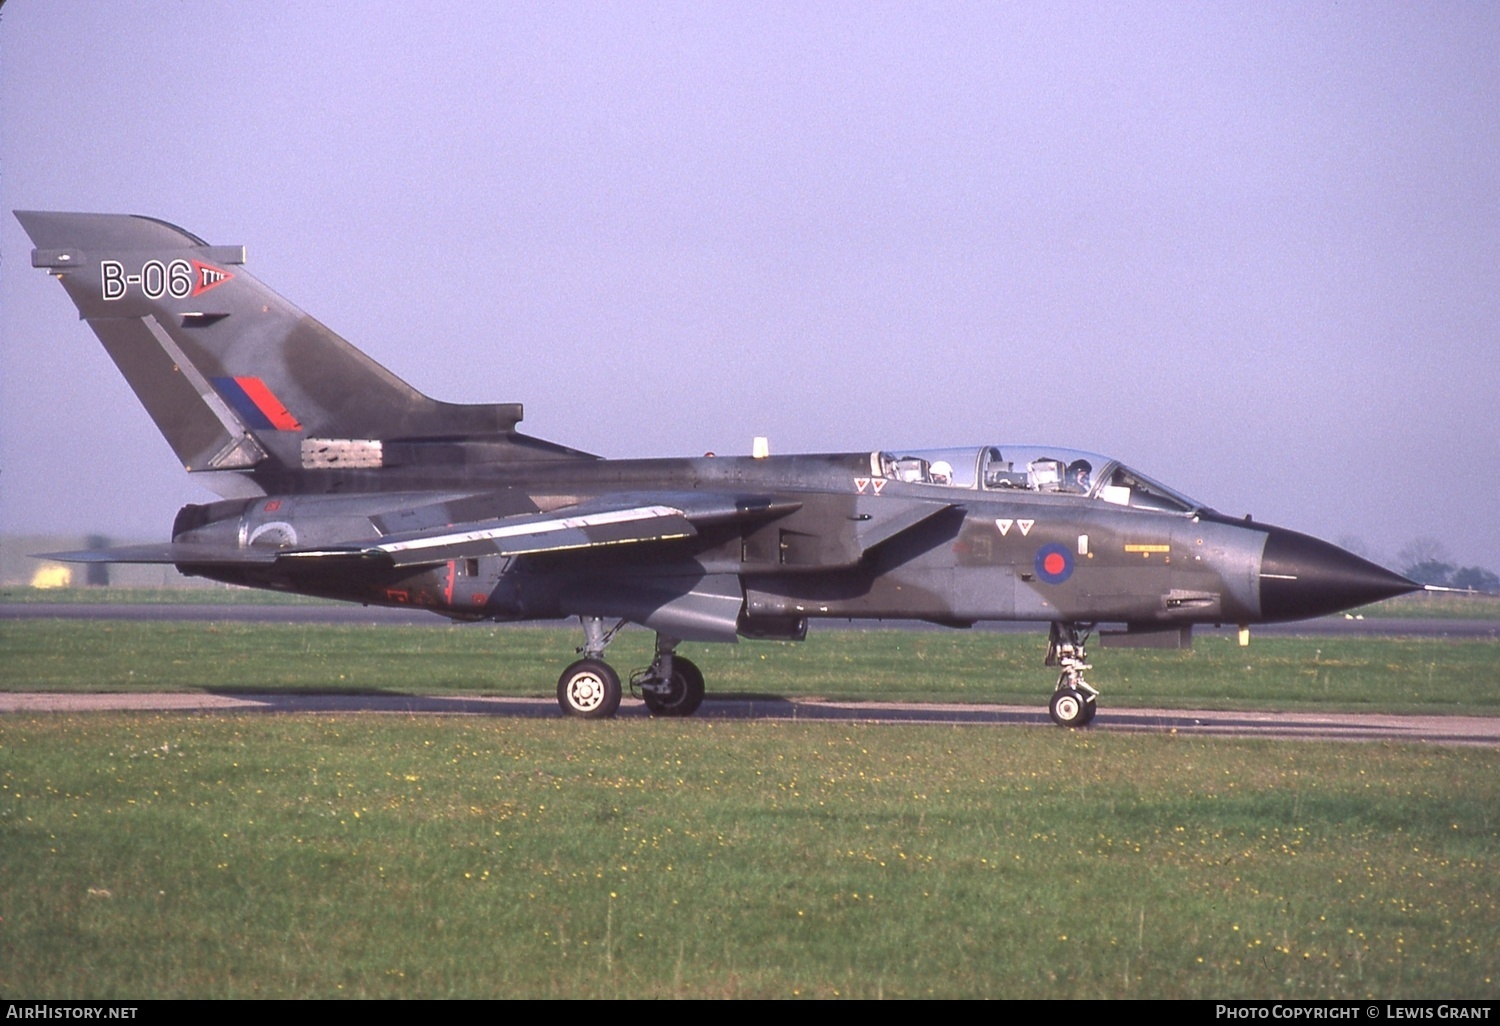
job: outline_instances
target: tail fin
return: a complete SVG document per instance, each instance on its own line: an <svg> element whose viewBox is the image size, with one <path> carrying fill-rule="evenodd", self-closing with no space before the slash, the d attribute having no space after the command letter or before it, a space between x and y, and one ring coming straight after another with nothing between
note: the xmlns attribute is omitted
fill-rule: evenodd
<svg viewBox="0 0 1500 1026"><path fill-rule="evenodd" d="M188 471L280 471L287 471L388 466L403 443L443 442L419 448L468 462L462 442L482 443L488 459L561 458L586 455L515 433L523 412L520 404L452 404L433 400L410 386L244 271L244 247L212 246L183 229L152 218L128 215L19 211L15 214L35 244L31 263L57 276Z"/></svg>

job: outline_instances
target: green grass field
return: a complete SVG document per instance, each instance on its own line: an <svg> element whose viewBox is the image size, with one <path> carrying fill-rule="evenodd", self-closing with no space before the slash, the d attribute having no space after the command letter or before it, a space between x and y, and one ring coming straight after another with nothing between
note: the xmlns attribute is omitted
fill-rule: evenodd
<svg viewBox="0 0 1500 1026"><path fill-rule="evenodd" d="M1500 914L1493 883L1500 871L1500 752L1413 746L1300 744L963 728L629 720L606 723L431 717L7 716L0 723L0 989L9 997L964 997L1494 997Z"/></svg>
<svg viewBox="0 0 1500 1026"><path fill-rule="evenodd" d="M9 997L882 997L1497 997L1493 952L1500 949L1500 751L1383 744L1284 743L1031 729L705 721L151 714L0 716L0 992ZM0 688L8 690L335 690L548 695L576 640L571 629L363 627L124 622L0 621ZM1191 653L1103 649L1094 653L1106 705L1485 712L1500 704L1500 642L1352 638L1202 639ZM1040 637L961 632L825 631L798 645L686 646L717 693L1042 703L1050 688ZM626 632L609 652L622 670L649 660L649 633Z"/></svg>

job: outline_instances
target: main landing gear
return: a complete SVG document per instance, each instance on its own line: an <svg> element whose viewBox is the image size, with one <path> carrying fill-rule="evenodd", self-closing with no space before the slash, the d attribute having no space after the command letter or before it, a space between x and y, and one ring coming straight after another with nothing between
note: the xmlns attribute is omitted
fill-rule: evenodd
<svg viewBox="0 0 1500 1026"><path fill-rule="evenodd" d="M557 692L559 704L564 713L582 718L599 719L615 716L622 697L621 677L603 660L604 650L627 621L622 620L606 631L600 617L580 617L585 631L585 643L577 650L583 657L569 666L560 677ZM657 633L655 655L651 666L630 675L631 692L639 692L648 710L656 716L690 716L700 708L705 692L704 678L698 667L685 657L674 654L680 639Z"/></svg>
<svg viewBox="0 0 1500 1026"><path fill-rule="evenodd" d="M1083 671L1093 668L1086 662L1085 643L1094 628L1094 624L1066 623L1053 622L1051 627L1045 665L1062 667L1049 707L1050 718L1060 727L1084 727L1092 721L1097 710L1098 691L1084 680Z"/></svg>

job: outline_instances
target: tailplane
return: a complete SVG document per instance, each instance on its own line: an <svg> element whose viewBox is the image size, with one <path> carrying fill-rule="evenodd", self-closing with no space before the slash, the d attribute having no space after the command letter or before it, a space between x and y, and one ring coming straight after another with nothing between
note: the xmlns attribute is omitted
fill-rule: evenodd
<svg viewBox="0 0 1500 1026"><path fill-rule="evenodd" d="M244 247L214 246L176 226L152 218L128 215L19 211L15 214L34 242L32 263L57 277L188 471L233 471L277 477L279 488L293 487L300 471L384 468L404 462L485 462L530 459L588 458L585 454L516 433L523 412L520 404L450 404L425 396L246 272Z"/></svg>

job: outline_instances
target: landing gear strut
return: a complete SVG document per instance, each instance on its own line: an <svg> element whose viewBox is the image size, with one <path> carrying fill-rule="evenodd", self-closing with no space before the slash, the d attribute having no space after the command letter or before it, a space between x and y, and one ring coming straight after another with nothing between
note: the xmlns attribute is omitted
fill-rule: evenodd
<svg viewBox="0 0 1500 1026"><path fill-rule="evenodd" d="M604 650L626 623L623 619L607 630L602 617L580 617L585 633L585 643L576 650L582 657L567 668L559 679L557 693L559 704L564 713L582 718L596 719L614 717L622 697L621 677L604 661ZM639 693L650 712L657 716L690 716L699 709L704 697L704 678L698 667L685 657L674 654L680 639L657 633L655 655L650 666L631 675L630 686L632 693Z"/></svg>
<svg viewBox="0 0 1500 1026"><path fill-rule="evenodd" d="M1062 727L1083 727L1091 722L1096 713L1098 691L1084 680L1083 671L1093 668L1086 662L1085 643L1095 627L1091 624L1053 622L1050 629L1046 666L1060 666L1061 672L1049 706L1049 714L1054 723Z"/></svg>

